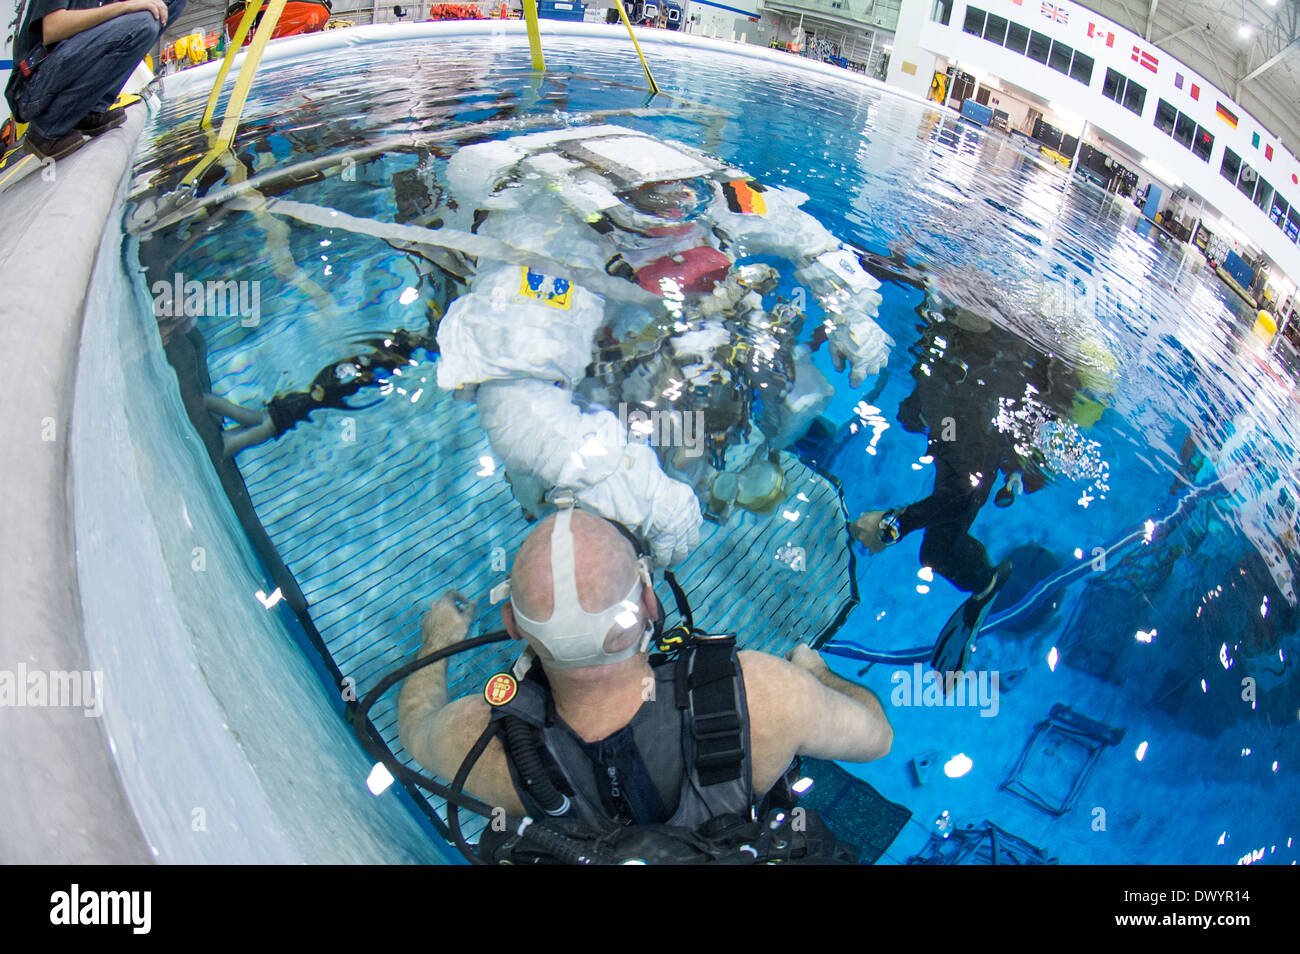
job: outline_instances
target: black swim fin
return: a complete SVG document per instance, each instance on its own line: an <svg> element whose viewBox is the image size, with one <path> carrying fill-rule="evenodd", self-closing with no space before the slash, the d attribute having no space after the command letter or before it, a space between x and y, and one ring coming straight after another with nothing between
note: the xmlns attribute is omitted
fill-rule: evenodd
<svg viewBox="0 0 1300 954"><path fill-rule="evenodd" d="M1012 565L1008 559L995 568L993 581L983 592L971 596L958 608L946 623L936 643L930 659L930 667L940 673L964 671L969 662L976 638L998 592L1010 577Z"/></svg>

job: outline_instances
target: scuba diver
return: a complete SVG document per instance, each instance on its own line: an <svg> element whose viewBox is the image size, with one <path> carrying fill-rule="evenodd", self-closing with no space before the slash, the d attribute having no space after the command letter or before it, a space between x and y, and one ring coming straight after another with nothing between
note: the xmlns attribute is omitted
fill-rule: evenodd
<svg viewBox="0 0 1300 954"><path fill-rule="evenodd" d="M701 637L692 629L659 632L664 610L654 595L648 546L627 528L576 506L570 494L560 494L556 511L533 528L517 552L508 581L492 592L493 600L506 599L501 615L509 636L527 644L511 670L490 677L484 691L447 702L445 658L408 676L398 701L399 733L407 752L436 776L455 780L510 823L489 825L479 842L478 857L498 863L605 862L671 863L856 862L857 852L836 840L815 813L797 808L789 783L797 778L797 756L869 762L889 754L893 733L879 701L870 691L833 674L818 653L800 644L787 661L759 652L736 652L734 637ZM421 658L444 653L464 639L476 607L454 592L436 602L423 620ZM676 658L646 656L653 640L657 649L677 642Z"/></svg>
<svg viewBox="0 0 1300 954"><path fill-rule="evenodd" d="M1080 384L1075 374L1058 361L961 306L949 304L929 314L928 325L913 351L917 359L912 371L917 387L899 407L898 420L909 433L925 433L936 472L933 493L910 505L863 513L851 524L851 533L874 554L918 529L924 532L919 559L955 586L971 594L946 623L934 647L930 666L941 673L964 670L979 630L1000 588L1008 581L1012 568L1009 559L994 567L983 544L969 532L1001 472L1006 478L994 497L997 507L1010 507L1022 494L1036 491L1045 484L1044 455L1025 433L1049 419L1070 417Z"/></svg>
<svg viewBox="0 0 1300 954"><path fill-rule="evenodd" d="M394 370L411 363L413 354L421 350L436 355L436 344L430 335L398 329L382 338L366 339L370 349L329 365L318 373L307 390L276 394L260 408L247 407L209 393L203 394L203 403L207 411L222 418L235 421L237 426L221 430L224 458L233 457L240 451L268 440L276 439L310 417L313 412L327 409L351 411L364 409L348 403L347 399L368 387L380 385L387 381Z"/></svg>
<svg viewBox="0 0 1300 954"><path fill-rule="evenodd" d="M473 391L482 424L525 512L540 512L541 498L554 487L570 490L579 501L645 536L658 566L680 563L698 542L702 499L716 517L737 500L736 484L768 483L771 498L780 473L771 457L799 437L831 390L796 339L803 317L789 302L765 308L762 296L775 288L779 274L772 265L741 261L760 254L782 259L825 312L824 331L837 371L849 367L852 387L884 367L891 342L875 322L879 283L862 268L857 255L799 207L807 197L790 189L763 186L743 172L677 143L663 142L622 126L604 125L534 133L462 147L447 165L448 225L475 236L483 248L467 292L454 300L438 327L438 386ZM703 421L708 453L632 440L618 406Z"/></svg>

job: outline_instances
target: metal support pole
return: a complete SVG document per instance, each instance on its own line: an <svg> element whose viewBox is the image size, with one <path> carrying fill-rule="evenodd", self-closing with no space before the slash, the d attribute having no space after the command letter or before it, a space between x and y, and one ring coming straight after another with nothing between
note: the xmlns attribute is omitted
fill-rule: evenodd
<svg viewBox="0 0 1300 954"><path fill-rule="evenodd" d="M1070 171L1072 175L1077 168L1078 163L1086 138L1087 133L1089 129L1089 120L1085 118L1084 124L1077 143L1076 149L1071 161Z"/></svg>
<svg viewBox="0 0 1300 954"><path fill-rule="evenodd" d="M523 0L523 5L527 27L531 58L531 65L533 70L540 72L545 71L545 66L541 43L536 0Z"/></svg>

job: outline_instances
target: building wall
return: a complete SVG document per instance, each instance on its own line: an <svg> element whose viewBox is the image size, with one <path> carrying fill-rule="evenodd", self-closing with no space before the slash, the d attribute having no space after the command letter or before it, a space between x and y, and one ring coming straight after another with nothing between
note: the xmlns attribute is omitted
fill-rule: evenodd
<svg viewBox="0 0 1300 954"><path fill-rule="evenodd" d="M1006 90L999 87L990 87L990 97L989 104L992 109L1006 112L1008 116L1007 124L1009 131L1017 131L1026 132L1025 127L1030 111L1035 109L1041 113L1041 108L1033 106L1029 103L1017 98ZM976 87L976 95L979 89L985 84Z"/></svg>
<svg viewBox="0 0 1300 954"><path fill-rule="evenodd" d="M711 37L726 40L740 40L743 34L747 42L763 43L765 34L760 23L752 23L750 17L759 17L760 0L689 0L684 5L683 15L688 25L686 31L694 35Z"/></svg>
<svg viewBox="0 0 1300 954"><path fill-rule="evenodd" d="M1219 173L1226 148L1234 151L1289 202L1300 201L1300 162L1237 103L1201 76L1117 24L1073 3L1036 3L1032 0L956 0L948 26L930 19L931 0L910 0L905 4L895 56L899 61L904 22L911 26L920 15L918 46L1006 80L1031 91L1063 110L1089 120L1160 168L1178 179L1213 205L1290 276L1300 276L1300 248L1259 209ZM1091 82L1086 86L1036 61L968 33L962 29L968 6L975 6L1046 35L1094 58ZM1208 163L1154 126L1154 116L1162 98L1215 136ZM1140 116L1101 95L1108 67L1146 88L1146 101ZM1236 128L1215 112L1220 104L1238 118ZM896 84L914 93L921 83L910 76ZM1057 10L1061 23L1046 11ZM1200 98L1191 96L1195 85ZM896 73L891 65L890 82Z"/></svg>
<svg viewBox="0 0 1300 954"><path fill-rule="evenodd" d="M924 28L928 25L931 11L931 0L904 0L899 13L886 81L889 85L898 87L916 96L926 96L932 81L938 54L948 53L941 47L923 44L921 39Z"/></svg>

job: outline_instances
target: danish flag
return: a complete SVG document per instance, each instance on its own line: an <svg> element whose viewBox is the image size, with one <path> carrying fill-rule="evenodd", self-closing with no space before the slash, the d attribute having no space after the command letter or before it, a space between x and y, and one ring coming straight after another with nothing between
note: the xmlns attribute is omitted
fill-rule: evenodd
<svg viewBox="0 0 1300 954"><path fill-rule="evenodd" d="M1158 73L1158 61L1157 57L1150 53L1140 49L1137 45L1133 45L1131 59L1154 73Z"/></svg>
<svg viewBox="0 0 1300 954"><path fill-rule="evenodd" d="M1090 22L1088 25L1087 36L1099 41L1104 39L1106 47L1114 48L1115 36L1114 32L1104 31L1094 23Z"/></svg>

